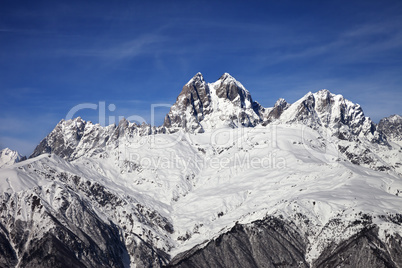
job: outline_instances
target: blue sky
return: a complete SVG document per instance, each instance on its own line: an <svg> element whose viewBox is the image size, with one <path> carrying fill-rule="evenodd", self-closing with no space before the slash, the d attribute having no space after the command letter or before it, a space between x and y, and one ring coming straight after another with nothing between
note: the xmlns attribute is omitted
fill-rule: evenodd
<svg viewBox="0 0 402 268"><path fill-rule="evenodd" d="M376 122L383 117L402 112L402 1L166 1L99 1L1 1L0 9L0 148L9 147L29 156L35 147L73 107L80 104L85 107L105 105L106 124L121 116L143 118L150 122L151 104L173 104L183 85L199 71L209 83L215 81L226 71L242 83L263 106L271 107L280 96L292 103L308 92L325 88L360 104L367 115ZM86 108L73 114L98 123L98 110ZM161 123L168 108L158 108L156 124Z"/></svg>

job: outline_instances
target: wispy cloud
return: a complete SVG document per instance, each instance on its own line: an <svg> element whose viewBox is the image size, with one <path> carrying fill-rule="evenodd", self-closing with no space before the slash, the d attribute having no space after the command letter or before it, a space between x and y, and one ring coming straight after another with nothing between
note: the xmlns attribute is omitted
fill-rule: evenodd
<svg viewBox="0 0 402 268"><path fill-rule="evenodd" d="M58 50L57 54L62 57L67 56L93 57L102 59L111 60L121 60L130 59L140 55L147 54L152 52L152 46L156 45L160 45L168 40L167 38L160 35L152 34L145 34L131 40L126 41L119 43L108 44L104 44L101 46L97 45L91 48L75 48Z"/></svg>
<svg viewBox="0 0 402 268"><path fill-rule="evenodd" d="M363 23L340 31L336 33L328 34L319 32L315 34L311 32L306 34L302 40L295 37L290 42L286 36L289 32L284 32L275 36L280 37L273 41L276 47L269 47L265 50L257 51L256 60L262 64L271 65L275 65L280 63L296 61L298 62L310 59L319 59L319 61L326 61L330 64L341 64L356 63L370 61L381 61L383 55L402 48L402 31L399 23L392 20L376 23ZM271 41L267 43L272 45Z"/></svg>

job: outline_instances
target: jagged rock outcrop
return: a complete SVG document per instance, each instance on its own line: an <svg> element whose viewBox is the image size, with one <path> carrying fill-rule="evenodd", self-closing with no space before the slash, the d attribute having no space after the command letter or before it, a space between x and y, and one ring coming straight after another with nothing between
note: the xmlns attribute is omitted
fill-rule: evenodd
<svg viewBox="0 0 402 268"><path fill-rule="evenodd" d="M264 121L263 125L266 125L278 119L279 119L282 114L290 105L282 98L280 98L275 104L273 108L269 109L268 108L266 114L264 117Z"/></svg>
<svg viewBox="0 0 402 268"><path fill-rule="evenodd" d="M205 82L201 73L197 73L183 88L176 101L171 108L169 113L166 115L163 126L167 128L182 128L191 131L197 130L202 131L202 127L200 123L206 115L210 114L212 110L210 89L208 84Z"/></svg>
<svg viewBox="0 0 402 268"><path fill-rule="evenodd" d="M197 247L187 252L180 254L167 267L239 267L310 267L305 259L306 246L306 239L301 232L282 220L274 217L269 218L251 223L246 225L237 224L228 232L221 235L201 248Z"/></svg>
<svg viewBox="0 0 402 268"><path fill-rule="evenodd" d="M234 127L243 126L250 127L259 124L262 120L262 114L264 109L258 102L254 102L249 92L245 89L243 85L227 73L223 74L215 83L206 83L201 73L198 73L184 86L182 91L166 116L163 126L173 132L182 129L189 132L203 132L207 129L214 129L220 126L227 126Z"/></svg>
<svg viewBox="0 0 402 268"><path fill-rule="evenodd" d="M163 128L152 127L144 123L140 125L128 122L126 119L122 119L117 126L114 124L104 127L98 124L93 124L92 122L81 119L81 117L76 117L78 118L67 120L61 120L51 132L43 139L30 156L31 158L48 153L53 153L67 160L71 161L85 155L90 156L104 150L106 146L110 145L115 147L119 147L119 138L126 136L132 137L136 135L138 136L149 135L164 132Z"/></svg>
<svg viewBox="0 0 402 268"><path fill-rule="evenodd" d="M387 243L384 243L378 236L378 228L371 226L362 230L348 239L338 244L332 244L322 252L322 253L314 262L312 266L315 267L340 267L338 266L349 267L400 267L402 264L402 247L400 246L402 241L401 237L397 234L389 237Z"/></svg>
<svg viewBox="0 0 402 268"><path fill-rule="evenodd" d="M392 140L397 141L402 141L402 116L398 115L391 115L391 116L381 119L378 125L378 131L382 132L383 133L389 138Z"/></svg>
<svg viewBox="0 0 402 268"><path fill-rule="evenodd" d="M305 96L289 106L279 117L279 121L287 123L298 122L314 128L323 127L328 130L334 135L343 140L355 140L359 137L364 137L373 142L384 142L382 136L376 129L375 125L370 118L365 116L360 105L353 103L345 98L341 95L335 95L324 89L314 93L309 92Z"/></svg>
<svg viewBox="0 0 402 268"><path fill-rule="evenodd" d="M196 267L200 268L207 267L315 267L392 267L399 267L402 263L402 238L399 234L389 236L386 243L378 237L378 228L374 226L368 226L347 239L337 243L332 243L310 264L305 260L308 241L302 231L290 223L274 217L268 218L245 225L237 224L228 232L219 236L205 245L200 245L175 257L167 267Z"/></svg>

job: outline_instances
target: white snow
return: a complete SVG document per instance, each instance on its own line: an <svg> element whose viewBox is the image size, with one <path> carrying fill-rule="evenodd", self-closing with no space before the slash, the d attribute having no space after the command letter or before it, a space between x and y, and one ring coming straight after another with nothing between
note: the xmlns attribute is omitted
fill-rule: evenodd
<svg viewBox="0 0 402 268"><path fill-rule="evenodd" d="M0 168L11 165L20 161L22 157L17 151L14 151L8 148L7 148L0 150Z"/></svg>
<svg viewBox="0 0 402 268"><path fill-rule="evenodd" d="M318 235L323 227L334 218L339 218L346 222L352 221L360 211L374 215L386 215L390 213L399 213L402 206L402 198L396 194L402 190L402 178L395 173L386 173L351 164L340 155L331 136L324 137L317 131L300 124L272 124L265 127L259 126L252 128L221 128L201 134L192 134L181 131L168 135L162 134L146 136L121 137L118 148L106 148L109 157L97 155L90 158L82 157L70 163L54 155L43 155L1 170L0 175L0 191L9 193L27 191L36 187L51 188L55 181L41 177L35 170L54 170L78 175L89 180L99 182L117 196L128 196L137 202L157 211L172 222L175 230L161 246L174 245L170 253L174 255L212 238L233 226L235 222L246 223L262 218L268 214L285 216L291 220L300 212L314 223L310 228L311 259L322 250L324 240L328 242L336 235L337 239L350 235L352 231L344 233L340 230L325 229L329 236ZM97 208L101 217L116 219L115 212ZM138 223L143 228L133 229L133 232L141 232L145 226ZM181 240L187 234L191 235L187 241ZM130 167L124 163L136 164ZM401 159L400 153L396 158Z"/></svg>
<svg viewBox="0 0 402 268"><path fill-rule="evenodd" d="M308 261L313 261L329 243L340 241L357 232L362 226L349 224L364 214L371 215L378 226L384 240L386 231L402 233L402 227L381 216L399 213L402 206L402 167L377 172L380 166L394 166L402 161L401 147L391 143L391 148L370 141L373 137L364 130L370 127L371 121L365 117L360 107L326 90L308 94L288 107L278 120L265 126L259 125L249 128L236 125L227 126L231 121L228 116L245 112L252 119L259 120L252 108L252 103L246 98L244 108L216 95L215 89L222 80L209 84L213 112L206 115L202 122L204 133L190 133L182 130L168 134L144 135L131 123L126 128L134 130L123 132L114 142L105 142L102 137L114 135L116 126L103 127L89 123L85 124L83 138L75 145L74 128L80 127L86 122L80 120L60 122L66 144L74 145L74 161L68 162L55 155L46 154L0 169L0 194L21 196L31 192L36 192L50 209L61 206L59 197L71 194L59 175L63 173L69 178L76 175L86 182L99 183L120 200L122 205L115 207L100 206L81 189L76 194L91 203L99 217L128 227L127 231L138 235L149 234L154 245L169 252L173 256L211 239L228 230L236 223L249 223L269 215L282 216L287 220L296 222L307 232L309 242ZM172 234L157 226L150 226L136 218L133 224L125 215L126 211L135 211L135 204L142 204L147 211L155 211L173 224L174 230ZM339 149L344 148L350 154L363 155L367 149L370 163L353 164ZM295 120L302 106L312 104L314 100L315 105L311 111L312 116L299 121ZM335 134L340 130L351 133L357 130L356 139L340 140ZM349 128L338 124L342 113L347 114L351 125L356 127ZM226 73L224 83L235 83L249 95L248 90ZM31 216L26 208L21 215L25 218ZM186 111L186 117L191 118L190 111ZM342 224L331 224L339 219ZM328 101L332 103L328 106L323 104Z"/></svg>

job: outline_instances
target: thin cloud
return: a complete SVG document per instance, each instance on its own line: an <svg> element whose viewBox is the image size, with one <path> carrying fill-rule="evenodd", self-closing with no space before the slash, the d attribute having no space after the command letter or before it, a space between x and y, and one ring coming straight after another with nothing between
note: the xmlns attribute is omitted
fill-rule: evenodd
<svg viewBox="0 0 402 268"><path fill-rule="evenodd" d="M147 54L151 52L150 46L156 45L160 45L168 40L166 38L159 35L150 34L146 34L132 40L117 44L110 45L106 45L102 47L97 47L89 49L64 49L58 51L59 56L77 56L92 57L110 60L119 60L130 59L135 57L141 55Z"/></svg>

